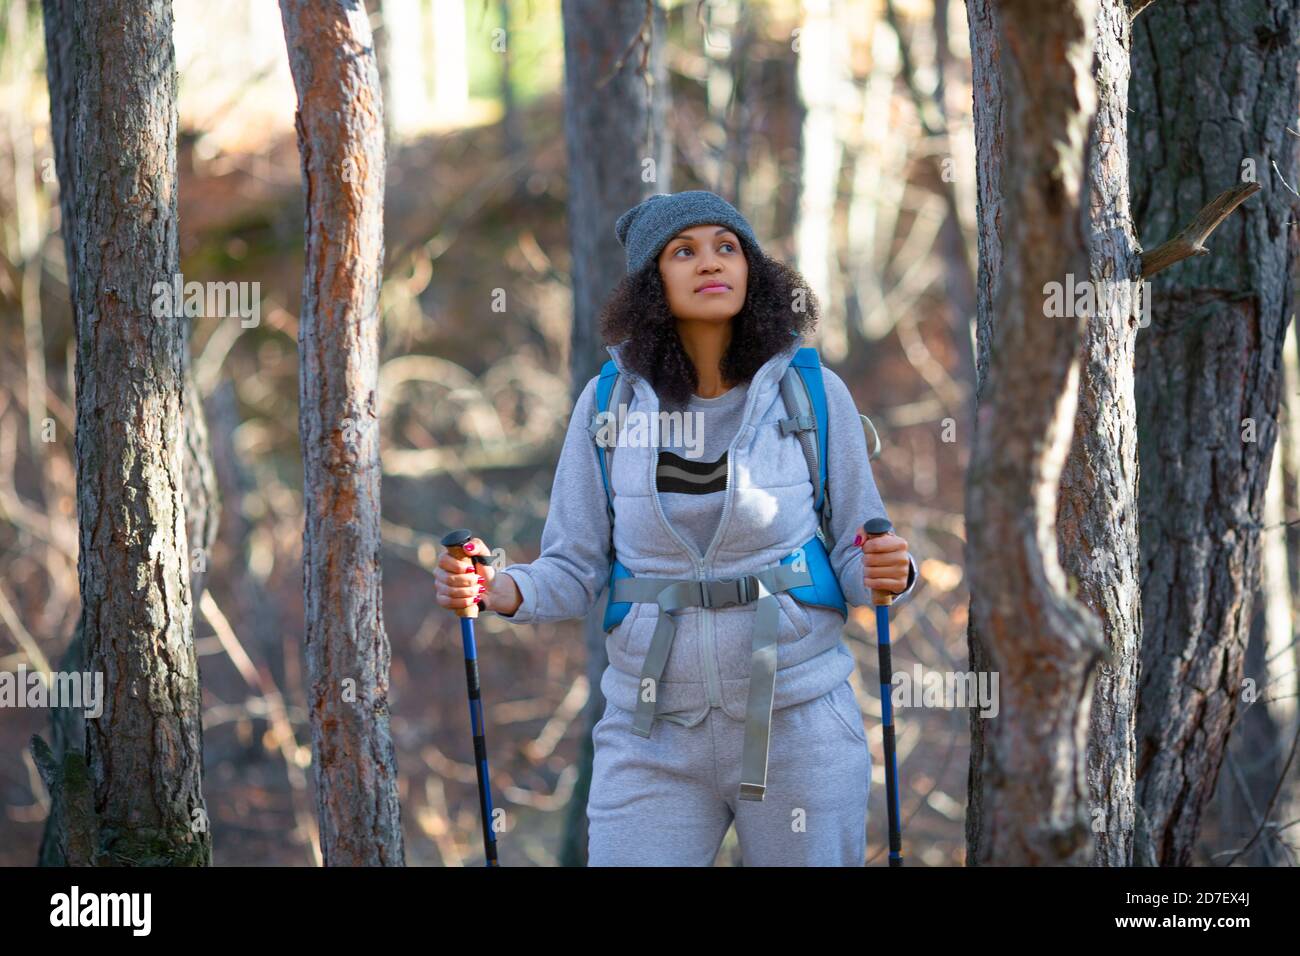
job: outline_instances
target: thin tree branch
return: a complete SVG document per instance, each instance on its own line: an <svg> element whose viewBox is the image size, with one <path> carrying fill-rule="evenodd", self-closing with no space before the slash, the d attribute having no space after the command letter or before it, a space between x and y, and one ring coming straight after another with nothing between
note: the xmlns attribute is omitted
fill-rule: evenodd
<svg viewBox="0 0 1300 956"><path fill-rule="evenodd" d="M210 591L205 589L199 599L200 611L213 629L222 648L248 687L258 692L267 707L267 715L276 745L284 762L291 787L295 821L300 835L308 845L316 866L323 865L323 856L317 823L304 798L308 791L307 780L298 757L300 747L282 694L271 678L254 664Z"/></svg>
<svg viewBox="0 0 1300 956"><path fill-rule="evenodd" d="M1210 254L1203 244L1215 228L1246 199L1261 189L1260 183L1252 182L1238 185L1222 192L1199 211L1193 220L1173 237L1142 256L1142 277L1147 278L1187 258Z"/></svg>
<svg viewBox="0 0 1300 956"><path fill-rule="evenodd" d="M1130 15L1130 19L1136 18L1142 11L1152 4L1156 0L1129 0Z"/></svg>
<svg viewBox="0 0 1300 956"><path fill-rule="evenodd" d="M47 682L53 679L49 677L51 667L36 641L26 629L4 590L0 586L0 619L10 630L18 646L24 653L26 657L45 678ZM25 694L25 689L19 692Z"/></svg>
<svg viewBox="0 0 1300 956"><path fill-rule="evenodd" d="M640 67L643 76L649 78L648 61L653 33L654 9L652 0L646 0L644 17L641 25L620 56L609 73L600 79L595 86L596 91L602 90L620 71L630 55L639 43L643 46Z"/></svg>
<svg viewBox="0 0 1300 956"><path fill-rule="evenodd" d="M895 4L892 0L886 0L885 9L886 20L897 37L902 77L911 95L918 118L925 136L933 138L946 135L947 131L942 116L942 105L938 103L934 96L923 91L919 85L909 37L903 28Z"/></svg>
<svg viewBox="0 0 1300 956"><path fill-rule="evenodd" d="M1297 754L1297 749L1300 744L1300 723L1298 723L1289 753L1267 805L1262 819L1252 837L1227 862L1224 866L1230 866L1251 848L1262 834L1272 815L1280 794Z"/></svg>

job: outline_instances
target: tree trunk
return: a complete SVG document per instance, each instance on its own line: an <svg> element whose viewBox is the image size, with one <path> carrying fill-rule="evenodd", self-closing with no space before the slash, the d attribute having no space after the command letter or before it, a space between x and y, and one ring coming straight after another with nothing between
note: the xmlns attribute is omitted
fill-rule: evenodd
<svg viewBox="0 0 1300 956"><path fill-rule="evenodd" d="M170 0L44 0L51 117L69 282L76 332L76 439L81 615L76 639L66 658L103 677L103 714L54 734L59 755L38 744L38 760L62 818L42 849L43 859L77 864L204 865L212 860L201 790L202 734L198 676L193 640L191 566L186 522L186 459L191 443L186 421L187 320L183 316L153 315L154 282L170 283L179 269L177 236L176 77Z"/></svg>
<svg viewBox="0 0 1300 956"><path fill-rule="evenodd" d="M1044 316L1044 291L1048 283L1087 273L1089 260L1081 204L1086 180L1084 147L1095 104L1091 69L1097 10L1096 0L1042 4L1033 0L1003 0L998 11L1001 29L996 54L1001 70L1006 143L1013 147L1002 164L1003 228L1002 262L988 343L988 370L967 483L968 557L974 625L1001 680L1001 715L985 732L982 769L985 779L974 864L1085 864L1090 858L1085 769L1092 667L1104 647L1095 619L1068 595L1056 545L1056 487L1070 442L1079 385L1080 318Z"/></svg>
<svg viewBox="0 0 1300 956"><path fill-rule="evenodd" d="M1260 695L1250 705L1242 708L1237 717L1239 730L1226 749L1225 759L1226 767L1217 784L1214 799L1218 812L1220 840L1233 848L1251 846L1235 861L1244 866L1289 866L1290 854L1278 839L1250 840L1259 828L1283 768L1291 740L1271 714L1271 704L1277 697L1279 688L1268 662L1268 633L1266 607L1269 596L1267 588L1261 588L1254 601L1245 654L1245 673L1255 680ZM1215 865L1204 851L1202 855L1207 865ZM1284 808L1279 804L1271 810L1275 815Z"/></svg>
<svg viewBox="0 0 1300 956"><path fill-rule="evenodd" d="M1219 843L1250 848L1235 861L1245 866L1287 866L1293 849L1271 828L1264 828L1267 839L1250 840L1260 829L1266 810L1274 820L1294 821L1295 815L1282 816L1296 787L1287 786L1268 809L1285 768L1296 716L1296 673L1291 651L1295 644L1288 594L1286 542L1284 536L1283 469L1288 421L1284 387L1280 387L1279 434L1266 487L1263 517L1264 527L1260 542L1260 581L1253 600L1244 674L1255 682L1256 694L1253 703L1246 697L1237 717L1237 729L1225 753L1226 773L1222 773L1213 800L1219 814ZM1288 349L1284 342L1282 374L1287 379Z"/></svg>
<svg viewBox="0 0 1300 956"><path fill-rule="evenodd" d="M1285 676L1274 685L1274 695L1292 695L1286 701L1286 719L1282 723L1295 726L1300 709L1297 693L1300 688L1300 630L1300 323L1293 321L1283 351L1283 369L1284 373L1282 419L1278 448L1281 460L1275 474L1280 475L1279 495L1282 500L1284 526L1269 533L1282 535L1286 558L1284 572L1289 628L1282 638L1286 648L1270 665ZM1288 821L1300 818L1300 787L1292 784L1284 793L1277 819Z"/></svg>
<svg viewBox="0 0 1300 956"><path fill-rule="evenodd" d="M298 100L296 119L306 203L306 253L299 331L300 383L299 423L304 465L304 589L306 660L311 683L309 707L324 865L404 865L394 752L389 728L389 646L382 615L380 548L380 462L376 396L380 324L379 295L382 277L385 158L382 98L369 25L362 9L302 0L281 0L282 21Z"/></svg>
<svg viewBox="0 0 1300 956"><path fill-rule="evenodd" d="M568 219L572 266L573 321L570 360L572 401L603 364L598 327L599 310L627 269L624 251L615 237L614 223L624 211L651 194L671 192L672 144L666 132L667 84L661 49L666 26L657 0L564 0L562 5L565 57L565 132L569 171ZM599 682L607 663L602 604L599 600L584 625L590 695L584 712L585 734L574 798L570 805L560 856L562 866L586 865L586 800L591 772L590 732L606 706Z"/></svg>
<svg viewBox="0 0 1300 956"><path fill-rule="evenodd" d="M1286 568L1290 615L1293 629L1300 629L1300 323L1292 323L1289 342L1284 348L1283 364L1285 375L1283 409L1285 425L1279 440L1282 456L1281 472L1282 480L1281 490L1283 510L1287 523L1283 531L1287 558ZM1289 667L1294 674L1300 673L1300 642L1292 646L1289 662L1283 668Z"/></svg>
<svg viewBox="0 0 1300 956"><path fill-rule="evenodd" d="M386 106L384 113L384 131L386 144L398 139L398 131L395 126L395 114L391 107L394 96L392 91L395 79L392 72L391 29L393 11L387 9L384 0L364 0L364 5L372 26L373 46L379 71L381 97ZM399 23L402 30L418 33L419 23L417 18L412 21Z"/></svg>
<svg viewBox="0 0 1300 956"><path fill-rule="evenodd" d="M1131 159L1134 208L1145 235L1153 241L1169 235L1219 191L1253 175L1265 186L1260 200L1247 205L1215 235L1214 254L1180 263L1154 279L1152 325L1138 335L1136 345L1144 636L1137 722L1138 793L1155 860L1164 866L1189 864L1203 810L1214 790L1241 690L1252 599L1258 583L1259 527L1277 427L1281 350L1289 316L1297 198L1285 183L1296 184L1296 138L1286 130L1297 114L1297 0L1233 4L1187 0L1155 3L1134 20Z"/></svg>
<svg viewBox="0 0 1300 956"><path fill-rule="evenodd" d="M1089 274L1096 309L1086 317L1073 445L1062 474L1057 516L1059 557L1080 601L1100 618L1110 656L1098 668L1091 710L1088 763L1090 826L1096 836L1094 864L1113 866L1131 865L1134 822L1134 728L1142 606L1138 587L1137 438L1133 348L1138 328L1138 296L1134 283L1141 277L1141 264L1130 213L1127 132L1130 37L1128 0L1099 0L1094 69L1098 101L1088 147Z"/></svg>
<svg viewBox="0 0 1300 956"><path fill-rule="evenodd" d="M183 465L189 570L193 613L199 615L199 603L206 585L207 572L219 526L220 508L216 475L211 455L208 431L202 396L192 373L189 338L186 334L183 344L183 400L185 451Z"/></svg>
<svg viewBox="0 0 1300 956"><path fill-rule="evenodd" d="M799 205L794 237L796 269L804 276L819 305L819 318L814 341L824 363L841 363L848 354L848 340L843 296L835 288L835 214L844 152L841 131L837 126L849 68L835 11L827 0L803 3L799 39L798 95L803 108L799 152Z"/></svg>
<svg viewBox="0 0 1300 956"><path fill-rule="evenodd" d="M956 361L955 377L968 391L966 414L972 416L974 411L975 371L971 337L972 321L977 311L977 279L970 257L954 170L946 169L942 157L935 156L940 182L949 211L940 236L947 266L951 338ZM944 124L945 137L952 149L952 124L946 101L946 76L953 68L948 28L948 0L935 0L933 19L936 51L934 100Z"/></svg>
<svg viewBox="0 0 1300 956"><path fill-rule="evenodd" d="M522 126L522 115L516 102L516 81L513 68L515 39L512 28L510 0L498 0L498 13L502 32L502 45L499 53L501 68L499 76L499 85L502 107L503 154L513 168L524 149ZM492 50L498 49L494 41ZM516 189L519 180L515 179Z"/></svg>
<svg viewBox="0 0 1300 956"><path fill-rule="evenodd" d="M656 0L566 0L562 4L565 59L565 132L568 161L568 195L569 239L572 258L573 327L570 363L574 399L607 357L600 344L598 322L601 307L626 270L626 259L614 233L614 222L623 211L652 194L672 192L672 143L666 132L667 86L661 43L667 27Z"/></svg>
<svg viewBox="0 0 1300 956"><path fill-rule="evenodd" d="M997 55L1001 33L999 0L967 0L967 14L970 33L977 192L977 232L978 266L976 314L975 383L977 407L984 403L988 374L990 341L993 335L993 309L1002 263L1002 175L1005 134L1003 119L1004 103L1000 62ZM986 840L984 818L987 749L985 734L988 723L977 706L969 709L971 750L967 790L966 835L968 864L974 864L982 857ZM968 618L969 671L988 674L995 667L977 628L972 594L972 612Z"/></svg>

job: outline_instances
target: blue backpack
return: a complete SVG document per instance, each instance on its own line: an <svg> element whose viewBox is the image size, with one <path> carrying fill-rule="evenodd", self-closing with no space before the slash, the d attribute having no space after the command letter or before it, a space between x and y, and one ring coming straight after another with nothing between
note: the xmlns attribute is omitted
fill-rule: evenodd
<svg viewBox="0 0 1300 956"><path fill-rule="evenodd" d="M814 506L819 515L819 526L814 537L779 563L786 565L798 560L806 561L813 584L789 589L788 593L801 603L832 608L847 618L847 607L840 585L829 560L831 505L827 490L827 408L820 358L815 347L802 347L796 353L781 379L780 390L789 417L780 421L782 435L794 434L801 443L814 491ZM593 440L605 490L611 527L614 520L613 497L610 479L615 442L604 444L596 438L614 409L624 402L627 387L614 361L610 358L602 367L596 388L596 409L588 428ZM632 602L608 602L603 623L607 633L620 623L632 606ZM872 460L879 454L881 445L878 433L867 417L859 415L873 447L868 455ZM611 564L610 589L618 578L633 576L615 556Z"/></svg>

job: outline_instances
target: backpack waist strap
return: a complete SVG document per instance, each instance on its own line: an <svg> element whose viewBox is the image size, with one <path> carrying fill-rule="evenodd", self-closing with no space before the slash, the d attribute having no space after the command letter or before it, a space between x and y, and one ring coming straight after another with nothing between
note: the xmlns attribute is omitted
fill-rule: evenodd
<svg viewBox="0 0 1300 956"><path fill-rule="evenodd" d="M653 602L660 607L657 622L643 666L633 725L634 733L649 738L653 723L657 686L666 667L676 630L672 611L688 607L717 608L757 602L752 642L751 674L747 701L739 799L760 800L764 798L770 743L770 726L776 674L780 607L774 594L813 583L809 570L782 564L734 579L700 580L626 577L614 581L610 601Z"/></svg>

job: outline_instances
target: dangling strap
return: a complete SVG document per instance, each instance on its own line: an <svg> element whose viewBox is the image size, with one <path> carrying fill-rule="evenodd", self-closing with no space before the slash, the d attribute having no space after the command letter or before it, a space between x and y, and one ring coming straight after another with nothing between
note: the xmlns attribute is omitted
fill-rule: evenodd
<svg viewBox="0 0 1300 956"><path fill-rule="evenodd" d="M742 754L739 799L762 802L765 792L770 746L770 731L778 647L778 601L765 589L757 604L752 641L751 670Z"/></svg>

